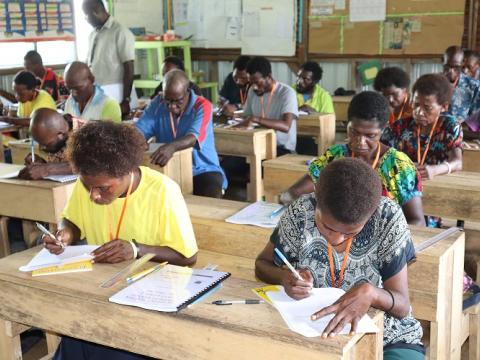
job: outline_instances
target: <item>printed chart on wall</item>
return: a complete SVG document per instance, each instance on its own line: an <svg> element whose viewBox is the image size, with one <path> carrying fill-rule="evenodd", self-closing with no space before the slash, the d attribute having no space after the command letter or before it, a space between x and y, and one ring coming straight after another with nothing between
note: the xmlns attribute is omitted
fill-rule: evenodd
<svg viewBox="0 0 480 360"><path fill-rule="evenodd" d="M72 0L4 0L0 2L0 42L32 41L53 40L74 40L74 26L73 7Z"/></svg>

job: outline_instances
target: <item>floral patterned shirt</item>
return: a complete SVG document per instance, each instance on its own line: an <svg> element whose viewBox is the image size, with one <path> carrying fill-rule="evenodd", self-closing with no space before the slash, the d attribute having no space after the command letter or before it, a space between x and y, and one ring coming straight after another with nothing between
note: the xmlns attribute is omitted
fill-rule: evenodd
<svg viewBox="0 0 480 360"><path fill-rule="evenodd" d="M392 199L402 206L414 197L422 195L422 188L421 179L414 165L407 155L390 147L385 153L380 160L377 170L382 183L383 195ZM351 157L351 152L347 144L337 144L332 146L321 156L311 162L309 169L309 173L314 183L317 182L321 172L328 164L334 160L345 157Z"/></svg>
<svg viewBox="0 0 480 360"><path fill-rule="evenodd" d="M454 116L459 123L463 122L471 115L480 109L480 81L474 79L465 75L462 73L455 88L453 96L447 112L450 115Z"/></svg>
<svg viewBox="0 0 480 360"><path fill-rule="evenodd" d="M436 127L430 141L430 146L425 160L425 164L432 165L436 165L448 160L448 154L450 150L462 147L463 133L461 125L457 123L453 116L446 115L442 115L439 119ZM383 143L407 154L413 162L418 162L417 156L417 135L419 127L416 121L411 118L397 120L391 127L386 128L381 139ZM428 134L422 134L420 138L421 151L422 157L428 140Z"/></svg>

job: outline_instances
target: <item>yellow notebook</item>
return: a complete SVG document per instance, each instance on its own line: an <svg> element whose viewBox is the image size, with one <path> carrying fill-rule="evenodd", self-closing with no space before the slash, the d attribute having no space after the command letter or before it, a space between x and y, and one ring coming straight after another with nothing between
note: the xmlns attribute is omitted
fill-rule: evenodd
<svg viewBox="0 0 480 360"><path fill-rule="evenodd" d="M67 273L78 272L92 271L93 267L92 261L88 260L84 261L62 265L48 267L32 271L32 276L38 276L51 275Z"/></svg>

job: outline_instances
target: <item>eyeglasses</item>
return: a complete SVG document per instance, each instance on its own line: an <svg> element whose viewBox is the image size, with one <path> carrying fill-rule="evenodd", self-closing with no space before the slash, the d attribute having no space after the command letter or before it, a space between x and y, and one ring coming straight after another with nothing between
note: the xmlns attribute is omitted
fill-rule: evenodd
<svg viewBox="0 0 480 360"><path fill-rule="evenodd" d="M180 98L176 99L172 99L164 98L164 101L167 106L175 105L178 106L182 105L185 99L186 95L185 95Z"/></svg>

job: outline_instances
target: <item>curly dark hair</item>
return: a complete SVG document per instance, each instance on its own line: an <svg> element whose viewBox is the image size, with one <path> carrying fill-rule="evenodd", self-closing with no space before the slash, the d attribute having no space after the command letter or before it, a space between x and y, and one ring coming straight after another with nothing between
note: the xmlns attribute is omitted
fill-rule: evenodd
<svg viewBox="0 0 480 360"><path fill-rule="evenodd" d="M251 57L246 55L242 55L238 57L237 57L233 65L233 69L236 69L240 71L243 71L247 69L247 65L248 63L251 59Z"/></svg>
<svg viewBox="0 0 480 360"><path fill-rule="evenodd" d="M311 61L307 61L309 62L306 62L300 66L300 70L311 71L313 80L316 82L320 81L322 79L323 71L322 67L316 62Z"/></svg>
<svg viewBox="0 0 480 360"><path fill-rule="evenodd" d="M387 125L390 114L390 110L388 100L382 95L373 91L365 91L359 93L352 98L348 108L348 120L350 121L354 118L361 120L377 122L379 123L379 127L382 128Z"/></svg>
<svg viewBox="0 0 480 360"><path fill-rule="evenodd" d="M359 224L369 219L378 206L381 198L382 188L381 181L376 171L372 169L370 165L360 159L348 158L343 158L332 162L324 168L317 183L315 194L317 202L317 208L321 211L327 213L343 224L350 225Z"/></svg>
<svg viewBox="0 0 480 360"><path fill-rule="evenodd" d="M271 75L272 72L271 65L270 61L265 57L261 56L256 56L251 59L247 64L247 73L251 75L256 74L254 73L258 72L264 77Z"/></svg>
<svg viewBox="0 0 480 360"><path fill-rule="evenodd" d="M102 174L116 178L121 177L126 175L138 167L142 162L146 145L144 137L134 126L125 124L119 124L109 121L92 121L76 131L69 138L67 145L67 157L76 172L83 175L93 176Z"/></svg>
<svg viewBox="0 0 480 360"><path fill-rule="evenodd" d="M380 70L377 74L375 78L373 86L376 91L381 91L390 87L394 86L398 88L407 89L410 85L410 78L408 74L402 69L398 67L388 67Z"/></svg>
<svg viewBox="0 0 480 360"><path fill-rule="evenodd" d="M413 86L412 93L417 93L421 95L426 96L435 95L437 100L438 104L443 105L449 104L452 98L453 94L453 88L451 84L447 78L442 74L426 74L419 77Z"/></svg>

